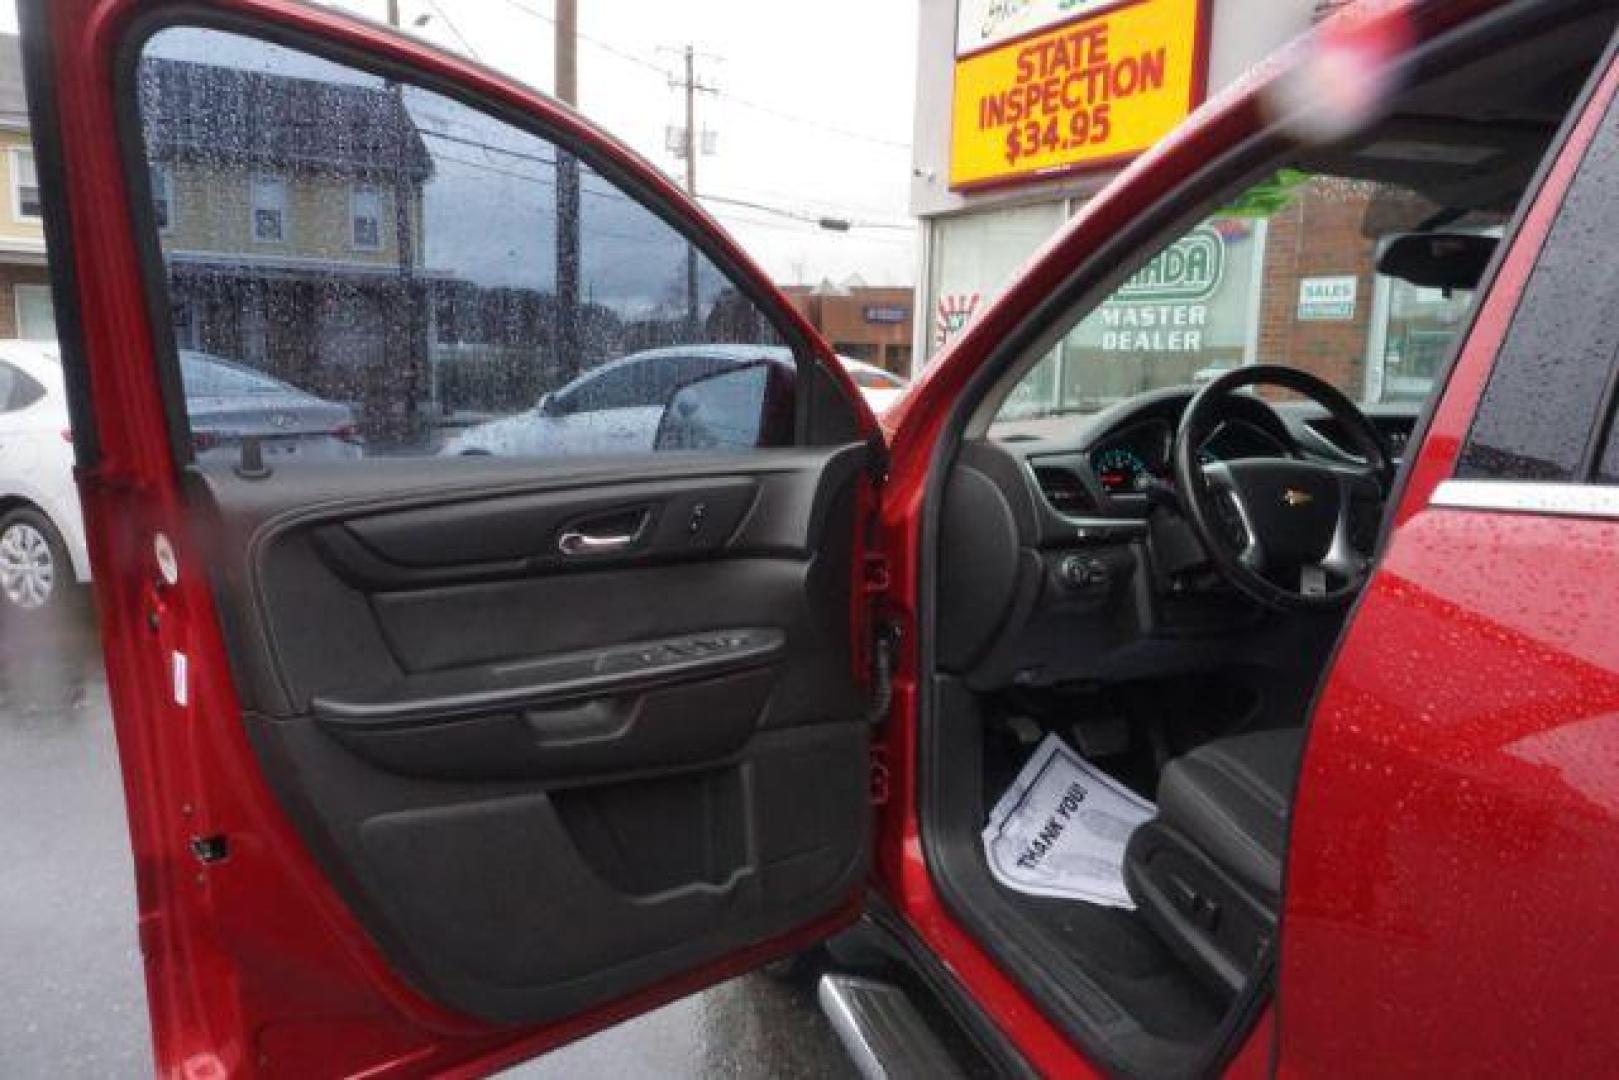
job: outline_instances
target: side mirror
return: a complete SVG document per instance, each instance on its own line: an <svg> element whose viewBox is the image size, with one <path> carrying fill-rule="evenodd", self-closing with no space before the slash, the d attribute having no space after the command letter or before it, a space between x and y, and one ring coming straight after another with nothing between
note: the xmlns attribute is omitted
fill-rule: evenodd
<svg viewBox="0 0 1619 1080"><path fill-rule="evenodd" d="M1439 288L1449 292L1456 289L1472 290L1478 286L1498 244L1496 237L1464 233L1425 232L1401 234L1393 237L1387 242L1377 262L1377 272L1422 287Z"/></svg>
<svg viewBox="0 0 1619 1080"><path fill-rule="evenodd" d="M765 361L754 361L723 371L707 375L678 386L665 404L654 443L655 450L716 450L753 448L760 445L770 380L770 364Z"/></svg>
<svg viewBox="0 0 1619 1080"><path fill-rule="evenodd" d="M536 409L541 415L553 417L562 416L571 411L567 406L565 399L559 398L555 392L547 392L541 396L536 405Z"/></svg>

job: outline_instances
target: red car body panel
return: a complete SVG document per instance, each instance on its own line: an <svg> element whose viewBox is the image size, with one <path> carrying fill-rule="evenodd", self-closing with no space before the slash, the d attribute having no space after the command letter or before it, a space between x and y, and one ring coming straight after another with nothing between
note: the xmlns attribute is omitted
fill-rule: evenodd
<svg viewBox="0 0 1619 1080"><path fill-rule="evenodd" d="M1617 66L1608 71L1537 197L1461 352L1403 500L1386 555L1343 642L1315 712L1295 803L1282 933L1280 1063L1284 1074L1430 1074L1487 1069L1497 1075L1602 1075L1613 1069L1614 1002L1619 1000L1619 935L1611 918L1619 891L1619 581L1619 523L1430 507L1437 482L1451 474L1497 350L1568 185L1619 85Z"/></svg>
<svg viewBox="0 0 1619 1080"><path fill-rule="evenodd" d="M461 1066L473 1075L516 1062L806 946L854 920L861 907L858 896L822 922L564 1023L541 1028L500 1028L447 1011L421 996L395 973L315 864L260 775L245 735L214 603L187 531L158 384L129 194L124 177L112 74L116 50L132 17L160 6L123 0L57 0L24 14L45 20L48 34L68 206L96 208L68 222L78 287L77 318L96 402L94 425L100 460L79 477L128 812L156 1066L163 1075L453 1074ZM832 352L736 243L660 172L563 106L483 68L344 15L282 0L231 0L213 7L298 30L451 82L528 113L599 150L653 191L744 272L805 340L815 342L824 367L841 383L870 434L876 423ZM231 836L229 863L203 865L190 850L191 837ZM181 566L177 583L163 584L151 548L158 533L171 539ZM172 652L189 658L189 700L175 701Z"/></svg>
<svg viewBox="0 0 1619 1080"><path fill-rule="evenodd" d="M930 473L960 397L983 363L1093 252L1155 204L1174 197L1189 176L1234 145L1267 129L1266 96L1281 71L1309 61L1312 48L1368 44L1383 64L1399 60L1401 51L1440 35L1496 3L1377 3L1344 14L1322 34L1295 44L1200 109L1191 120L1141 158L1077 212L1071 222L1024 266L1009 286L917 379L908 395L883 418L892 440L891 475L883 506L884 534L893 573L892 601L901 622L914 627L927 569L922 552L924 513ZM896 680L889 749L894 793L880 820L878 873L885 889L925 943L956 972L976 1002L1037 1070L1048 1075L1087 1075L1097 1070L1044 1014L1010 974L965 929L942 899L927 867L920 836L917 782L917 656L911 647L903 655ZM1250 1035L1250 1046L1231 1063L1233 1075L1264 1070L1264 1057L1251 1045L1272 1028L1269 1012ZM915 633L903 639L914 647Z"/></svg>

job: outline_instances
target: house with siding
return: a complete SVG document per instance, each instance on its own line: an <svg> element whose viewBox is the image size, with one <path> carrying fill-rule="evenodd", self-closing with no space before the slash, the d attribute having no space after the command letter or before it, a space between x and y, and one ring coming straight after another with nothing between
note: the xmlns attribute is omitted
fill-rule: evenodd
<svg viewBox="0 0 1619 1080"><path fill-rule="evenodd" d="M138 94L147 147L152 214L163 239L177 345L230 357L327 398L361 403L393 397L370 384L411 377L386 358L416 354L403 334L425 342L429 328L405 326L397 312L430 308L421 298L435 276L424 267L423 191L434 163L402 98L391 89L282 75L241 68L149 57L140 63Z"/></svg>
<svg viewBox="0 0 1619 1080"><path fill-rule="evenodd" d="M55 334L40 208L38 183L30 134L19 41L16 35L0 35L0 337L54 338Z"/></svg>

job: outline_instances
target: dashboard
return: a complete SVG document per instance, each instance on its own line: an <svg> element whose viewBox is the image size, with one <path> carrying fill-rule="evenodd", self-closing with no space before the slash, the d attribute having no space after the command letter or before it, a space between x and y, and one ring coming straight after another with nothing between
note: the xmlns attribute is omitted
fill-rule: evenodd
<svg viewBox="0 0 1619 1080"><path fill-rule="evenodd" d="M1045 417L995 425L989 440L1025 462L1047 502L1061 515L1144 516L1146 491L1155 483L1172 483L1171 453L1180 418L1193 393L1190 389L1176 388L1146 393L1094 414ZM1248 393L1227 398L1224 413L1199 450L1204 463L1262 457L1309 457L1328 461L1351 462L1359 460L1346 448L1352 441L1336 420L1311 403L1269 402ZM1417 420L1417 405L1409 403L1365 408L1398 463Z"/></svg>
<svg viewBox="0 0 1619 1080"><path fill-rule="evenodd" d="M1154 417L1115 432L1099 440L1088 452L1087 458L1091 471L1105 493L1115 495L1144 492L1152 480L1168 481L1175 428L1166 418ZM1234 418L1220 423L1198 451L1203 463L1259 457L1291 456L1293 452L1287 440L1249 420Z"/></svg>
<svg viewBox="0 0 1619 1080"><path fill-rule="evenodd" d="M1171 464L1175 435L1194 390L1170 388L1142 394L1097 413L998 420L983 437L964 440L941 506L938 662L943 670L958 674L975 689L1117 680L1217 663L1221 649L1252 659L1255 636L1276 632L1276 649L1294 648L1285 621L1268 620L1206 572L1200 552L1173 515L1151 514L1156 487L1173 483ZM1241 392L1226 399L1199 451L1205 463L1282 456L1353 464L1352 442L1321 407L1301 401L1273 402ZM1368 407L1364 410L1397 458L1411 436L1420 406L1414 403Z"/></svg>

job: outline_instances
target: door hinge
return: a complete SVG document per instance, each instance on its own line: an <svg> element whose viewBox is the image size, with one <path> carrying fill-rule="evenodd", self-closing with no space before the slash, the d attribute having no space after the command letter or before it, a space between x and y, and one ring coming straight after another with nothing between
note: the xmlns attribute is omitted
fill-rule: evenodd
<svg viewBox="0 0 1619 1080"><path fill-rule="evenodd" d="M863 558L862 589L868 598L885 595L889 591L891 580L889 563L886 555L879 552L868 552Z"/></svg>
<svg viewBox="0 0 1619 1080"><path fill-rule="evenodd" d="M897 623L880 621L875 624L871 657L870 690L867 720L873 727L880 724L886 719L892 700L892 688L894 667L900 636L900 629Z"/></svg>
<svg viewBox="0 0 1619 1080"><path fill-rule="evenodd" d="M887 803L890 795L890 775L886 757L886 750L880 746L873 745L870 749L870 764L869 795L871 804L879 806Z"/></svg>

